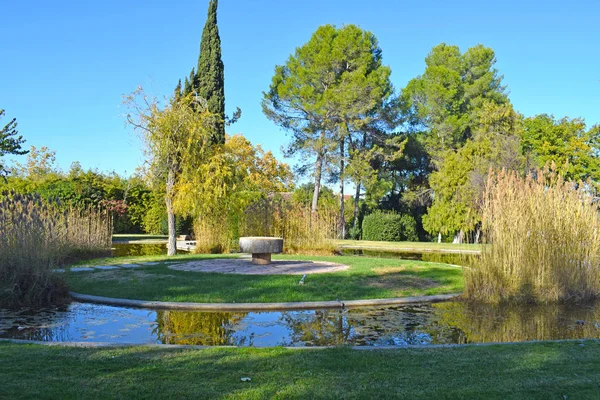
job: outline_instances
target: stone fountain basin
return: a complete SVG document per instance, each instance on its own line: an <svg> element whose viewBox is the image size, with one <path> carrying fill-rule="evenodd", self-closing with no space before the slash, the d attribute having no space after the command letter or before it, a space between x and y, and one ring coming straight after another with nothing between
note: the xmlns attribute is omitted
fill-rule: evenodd
<svg viewBox="0 0 600 400"><path fill-rule="evenodd" d="M275 253L275 254L283 252L283 239L274 237L241 237L239 240L240 251L244 253L252 253L252 261L254 264L267 265L271 263L271 254Z"/></svg>

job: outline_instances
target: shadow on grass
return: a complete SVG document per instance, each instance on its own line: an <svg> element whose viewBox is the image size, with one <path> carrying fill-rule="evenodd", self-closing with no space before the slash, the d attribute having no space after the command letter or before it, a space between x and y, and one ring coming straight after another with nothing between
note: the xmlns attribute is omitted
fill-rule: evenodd
<svg viewBox="0 0 600 400"><path fill-rule="evenodd" d="M68 277L71 289L76 292L103 296L147 300L201 302L278 302L367 299L429 294L454 293L462 290L462 270L455 268L448 268L432 266L425 268L410 268L400 271L393 270L383 273L378 273L365 269L351 272L307 275L303 285L299 284L301 276L291 275L239 275L168 270L163 266L155 266L136 271L120 270L72 274Z"/></svg>
<svg viewBox="0 0 600 400"><path fill-rule="evenodd" d="M558 343L434 349L410 349L361 351L341 348L305 350L269 349L221 349L193 350L136 348L98 349L69 348L0 344L0 383L5 397L14 399L40 397L49 398L267 398L502 398L598 398L598 386L600 347L596 342L586 342L583 348L577 343ZM251 378L251 382L241 382L242 376Z"/></svg>

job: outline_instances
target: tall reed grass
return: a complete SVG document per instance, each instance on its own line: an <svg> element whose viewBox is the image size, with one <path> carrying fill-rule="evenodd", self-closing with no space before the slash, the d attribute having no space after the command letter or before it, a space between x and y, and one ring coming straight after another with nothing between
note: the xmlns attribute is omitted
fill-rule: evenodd
<svg viewBox="0 0 600 400"><path fill-rule="evenodd" d="M589 184L564 181L561 177L546 169L524 178L513 172L490 173L484 201L483 218L484 243L480 260L465 272L465 294L468 298L480 301L493 302L507 301L528 302L580 301L595 298L600 294L600 220L598 207L591 192Z"/></svg>
<svg viewBox="0 0 600 400"><path fill-rule="evenodd" d="M289 253L320 254L332 254L335 249L332 241L337 235L337 213L333 210L324 209L313 215L310 208L303 205L289 201L269 199L263 199L247 207L245 211L238 215L222 216L215 218L202 218L195 224L196 252L219 252L233 250L237 250L239 237L248 236L263 236L280 237L284 239L284 252Z"/></svg>
<svg viewBox="0 0 600 400"><path fill-rule="evenodd" d="M68 295L68 290L61 277L52 272L53 268L82 258L96 256L110 250L112 228L110 215L105 211L93 208L78 209L55 202L44 201L37 195L24 195L12 193L4 193L0 198L0 307L39 307L64 301Z"/></svg>

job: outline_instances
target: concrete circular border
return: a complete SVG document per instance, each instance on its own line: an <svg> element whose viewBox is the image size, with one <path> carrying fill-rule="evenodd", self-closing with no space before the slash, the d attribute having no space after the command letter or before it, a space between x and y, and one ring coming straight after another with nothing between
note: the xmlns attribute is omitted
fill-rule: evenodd
<svg viewBox="0 0 600 400"><path fill-rule="evenodd" d="M494 342L454 344L429 344L397 346L359 346L338 345L320 346L279 346L259 347L262 348L279 348L296 351L310 351L322 349L341 348L347 348L359 351L398 351L414 349L428 349L474 347L481 347L509 345L547 344L550 343L577 343L581 345L589 342L596 343L600 342L600 339L588 338L590 339L569 339L547 340L534 340L518 342ZM5 338L0 338L0 342L28 345L34 344L38 345L60 347L91 348L121 348L138 347L168 349L193 349L197 350L221 348L232 349L256 348L257 347L245 346L226 345L220 346L171 344L149 343L126 343L104 342L52 342L33 340Z"/></svg>
<svg viewBox="0 0 600 400"><path fill-rule="evenodd" d="M82 294L78 293L70 292L73 299L79 301L109 305L151 309L170 310L211 311L262 311L285 310L329 309L344 308L356 308L374 306L398 305L425 302L440 302L453 299L461 295L460 293L438 295L380 299L322 301L304 302L251 303L204 303L182 302L167 302L114 298Z"/></svg>

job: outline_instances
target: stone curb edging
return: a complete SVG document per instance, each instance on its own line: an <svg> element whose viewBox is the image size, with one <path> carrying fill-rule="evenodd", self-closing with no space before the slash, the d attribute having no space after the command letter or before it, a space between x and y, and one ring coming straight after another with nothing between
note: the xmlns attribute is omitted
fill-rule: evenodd
<svg viewBox="0 0 600 400"><path fill-rule="evenodd" d="M170 302L151 301L127 299L105 297L69 292L74 300L109 305L168 310L211 311L262 311L285 310L327 309L346 308L354 308L372 306L397 305L425 302L440 302L450 300L461 295L461 293L427 296L420 296L399 298L333 301L295 302L263 303L204 303Z"/></svg>
<svg viewBox="0 0 600 400"><path fill-rule="evenodd" d="M94 342L50 342L20 339L0 338L0 342L28 345L39 345L61 347L88 348L117 348L142 347L164 349L194 349L199 350L220 348L229 349L252 348L256 349L277 348L281 348L291 350L302 350L306 351L336 348L347 348L360 351L396 350L411 349L430 349L449 348L447 349L470 347L484 347L500 345L519 345L538 344L561 343L570 343L584 345L589 342L594 343L599 343L600 339L570 339L548 340L534 340L518 342L498 342L476 343L454 344L440 344L418 345L394 346L314 346L310 347L302 346L295 347L289 346L268 346L260 347L226 346L186 345L151 343L146 344L128 343Z"/></svg>

